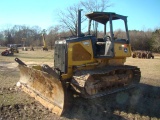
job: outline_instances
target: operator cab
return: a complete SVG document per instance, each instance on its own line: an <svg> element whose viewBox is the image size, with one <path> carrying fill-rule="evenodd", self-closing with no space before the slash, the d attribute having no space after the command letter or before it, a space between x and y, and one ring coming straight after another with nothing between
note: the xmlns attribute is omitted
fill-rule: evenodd
<svg viewBox="0 0 160 120"><path fill-rule="evenodd" d="M112 12L93 12L85 15L89 18L88 35L91 35L91 32L94 30L91 30L92 21L96 22L95 23L95 30L94 35L96 36L96 40L92 40L93 44L94 54L95 57L109 57L111 58L115 56L114 47L114 43L116 43L129 44L130 40L129 39L128 29L127 22L127 16L123 16ZM124 22L125 29L126 35L126 39L118 38L115 37L113 31L113 21L115 21L116 20L123 20ZM104 34L102 38L97 38L97 30L96 25L99 25L96 23L99 23L103 25L104 27ZM109 25L109 29L107 29L107 25Z"/></svg>

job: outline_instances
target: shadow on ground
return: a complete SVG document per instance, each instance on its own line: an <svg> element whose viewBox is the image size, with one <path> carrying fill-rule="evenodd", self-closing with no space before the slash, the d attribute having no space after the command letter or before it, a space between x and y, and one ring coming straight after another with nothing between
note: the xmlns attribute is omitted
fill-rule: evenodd
<svg viewBox="0 0 160 120"><path fill-rule="evenodd" d="M153 118L160 118L160 91L160 87L156 87L141 83L138 87L129 90L106 96L100 98L92 99L92 100L80 98L74 98L71 104L72 104L69 108L68 107L62 116L71 119L89 120L90 119L95 120L100 119L98 120L103 120L110 119L108 120L117 119L127 119L136 118L140 119Z"/></svg>

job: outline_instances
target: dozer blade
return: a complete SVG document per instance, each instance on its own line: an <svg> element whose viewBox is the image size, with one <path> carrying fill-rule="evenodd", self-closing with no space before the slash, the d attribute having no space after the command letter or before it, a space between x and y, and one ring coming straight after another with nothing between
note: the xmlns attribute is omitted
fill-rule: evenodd
<svg viewBox="0 0 160 120"><path fill-rule="evenodd" d="M63 86L60 80L55 77L54 76L40 70L36 70L36 69L19 64L20 74L20 85L23 91L27 93L31 96L33 97L43 105L53 112L54 113L58 115L61 115L63 111L64 107L64 91Z"/></svg>

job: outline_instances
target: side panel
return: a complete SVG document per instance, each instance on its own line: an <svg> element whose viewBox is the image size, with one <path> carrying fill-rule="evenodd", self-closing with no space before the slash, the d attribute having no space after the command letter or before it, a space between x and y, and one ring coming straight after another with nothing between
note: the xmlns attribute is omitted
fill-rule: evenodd
<svg viewBox="0 0 160 120"><path fill-rule="evenodd" d="M85 69L87 69L91 67L86 65L89 63L93 63L96 62L96 58L95 60L93 56L93 52L94 54L93 49L93 42L92 44L91 39L87 39L83 40L84 39L78 40L77 39L74 41L67 41L67 52L66 56L67 60L66 59L67 63L66 62L67 66L67 73L63 74L62 75L62 79L70 79L73 75L73 71L74 73L73 68L75 66L86 66ZM93 68L93 65L92 66Z"/></svg>
<svg viewBox="0 0 160 120"><path fill-rule="evenodd" d="M131 55L131 48L130 44L114 43L114 47L115 57L130 57Z"/></svg>
<svg viewBox="0 0 160 120"><path fill-rule="evenodd" d="M92 62L94 62L93 56L93 52L91 40L84 40L84 41L69 43L68 48L68 64L69 66L78 65L86 64Z"/></svg>
<svg viewBox="0 0 160 120"><path fill-rule="evenodd" d="M80 44L75 44L74 46L73 44L72 50L73 48L72 55L72 60L75 61L82 61L91 60L91 56L92 57L90 52L89 52Z"/></svg>

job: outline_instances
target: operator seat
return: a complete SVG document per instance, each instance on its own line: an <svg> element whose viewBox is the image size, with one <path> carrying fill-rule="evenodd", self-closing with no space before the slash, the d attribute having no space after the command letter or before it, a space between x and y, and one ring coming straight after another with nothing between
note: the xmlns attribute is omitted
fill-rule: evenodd
<svg viewBox="0 0 160 120"><path fill-rule="evenodd" d="M111 45L112 47L111 41L106 41L105 46L105 56L110 56L111 54L111 47L112 49Z"/></svg>
<svg viewBox="0 0 160 120"><path fill-rule="evenodd" d="M105 52L104 56L113 56L113 47L112 43L111 38L109 35L105 35L104 39L105 43Z"/></svg>

